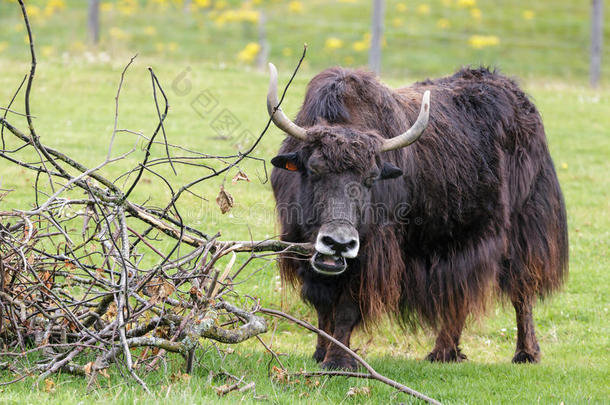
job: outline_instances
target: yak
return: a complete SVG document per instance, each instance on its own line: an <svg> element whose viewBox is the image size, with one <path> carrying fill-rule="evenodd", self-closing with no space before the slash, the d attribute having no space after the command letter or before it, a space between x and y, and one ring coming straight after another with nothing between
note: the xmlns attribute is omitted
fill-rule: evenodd
<svg viewBox="0 0 610 405"><path fill-rule="evenodd" d="M457 363L466 359L458 343L466 321L483 313L490 298L508 298L516 310L517 340L513 363L539 362L540 350L535 333L532 308L536 301L559 289L568 272L568 241L565 205L547 143L540 113L515 81L489 68L464 68L447 77L419 82L396 90L384 86L371 72L335 67L322 71L309 82L304 101L293 123L278 106L276 68L269 63L271 74L266 106L275 125L287 134L273 163L271 177L282 241L312 243L316 252L307 259L286 253L279 258L281 278L300 287L302 298L316 309L320 328L348 347L353 329L359 325L374 325L385 313L394 317L402 328L427 326L437 334L435 345L426 360ZM313 357L325 369L355 369L356 362L340 348L319 336Z"/></svg>

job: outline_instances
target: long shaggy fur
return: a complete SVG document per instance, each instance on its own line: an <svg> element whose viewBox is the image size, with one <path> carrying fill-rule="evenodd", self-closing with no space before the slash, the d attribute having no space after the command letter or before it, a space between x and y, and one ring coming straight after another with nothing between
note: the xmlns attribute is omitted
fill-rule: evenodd
<svg viewBox="0 0 610 405"><path fill-rule="evenodd" d="M353 155L355 142L362 154L372 153L381 138L390 138L402 133L416 120L424 90L431 90L430 122L423 136L412 146L384 154L384 158L403 169L404 175L401 179L377 183L372 190L373 202L393 207L405 202L410 206L406 217L399 220L390 214L382 224L368 224L360 229L361 247L359 257L351 262L348 272L332 286L317 288L308 263L282 256L280 268L283 278L303 283L303 297L311 301L321 300L324 294L338 294L339 289L350 289L359 303L364 320L377 319L382 312L398 313L406 323L438 327L482 310L489 293L498 288L512 298L536 296L543 297L559 287L567 273L568 245L565 206L547 146L540 113L514 81L487 69L463 69L449 77L417 83L409 87L392 90L379 83L372 74L333 67L321 73L310 82L304 102L295 122L316 136L306 143L287 137L279 153L293 152L304 148L321 149L332 158L334 172L368 161ZM299 195L300 178L291 173L274 168L271 178L277 204L307 204L306 197ZM288 241L311 241L315 231L279 212L282 238ZM340 124L350 129L337 139L326 138L322 126Z"/></svg>

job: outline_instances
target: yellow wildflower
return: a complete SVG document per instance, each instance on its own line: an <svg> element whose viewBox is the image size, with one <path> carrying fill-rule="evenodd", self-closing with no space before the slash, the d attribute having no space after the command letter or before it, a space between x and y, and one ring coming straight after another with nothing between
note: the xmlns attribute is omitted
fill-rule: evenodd
<svg viewBox="0 0 610 405"><path fill-rule="evenodd" d="M29 17L31 18L35 18L41 15L41 11L40 8L34 5L26 5L26 11Z"/></svg>
<svg viewBox="0 0 610 405"><path fill-rule="evenodd" d="M353 57L349 55L344 58L344 62L346 65L350 65L354 64L355 61Z"/></svg>
<svg viewBox="0 0 610 405"><path fill-rule="evenodd" d="M175 52L178 48L178 44L175 42L169 42L167 45L167 49L171 52Z"/></svg>
<svg viewBox="0 0 610 405"><path fill-rule="evenodd" d="M359 52L366 51L369 47L369 45L364 41L357 41L353 43L352 48L354 51Z"/></svg>
<svg viewBox="0 0 610 405"><path fill-rule="evenodd" d="M426 15L430 13L430 6L427 4L421 4L417 6L417 13L421 15Z"/></svg>
<svg viewBox="0 0 610 405"><path fill-rule="evenodd" d="M56 11L58 11L62 10L66 8L66 5L65 0L49 0L44 10L44 14L45 16L49 16L53 15Z"/></svg>
<svg viewBox="0 0 610 405"><path fill-rule="evenodd" d="M111 27L109 31L110 36L113 38L121 40L127 39L129 36L126 32L121 29L117 27Z"/></svg>
<svg viewBox="0 0 610 405"><path fill-rule="evenodd" d="M75 52L83 52L86 48L83 42L81 41L75 41L70 45L70 49Z"/></svg>
<svg viewBox="0 0 610 405"><path fill-rule="evenodd" d="M128 15L132 15L136 12L138 8L138 4L137 0L120 0L118 4L117 3L117 8L121 14Z"/></svg>
<svg viewBox="0 0 610 405"><path fill-rule="evenodd" d="M195 0L194 3L197 7L204 8L206 8L210 6L210 0Z"/></svg>
<svg viewBox="0 0 610 405"><path fill-rule="evenodd" d="M397 12L401 12L402 13L406 12L408 8L407 7L404 3L397 3L395 7Z"/></svg>
<svg viewBox="0 0 610 405"><path fill-rule="evenodd" d="M157 32L155 27L153 26L146 26L144 29L144 34L148 36L154 36Z"/></svg>
<svg viewBox="0 0 610 405"><path fill-rule="evenodd" d="M470 46L476 49L480 49L491 46L495 46L499 45L500 41L498 37L493 35L488 36L478 35L474 35L469 38L468 42Z"/></svg>
<svg viewBox="0 0 610 405"><path fill-rule="evenodd" d="M392 25L395 27L399 27L403 25L403 20L400 18L397 17L392 19Z"/></svg>
<svg viewBox="0 0 610 405"><path fill-rule="evenodd" d="M42 54L44 57L48 57L52 55L54 52L54 47L52 46L44 46L40 49L42 50Z"/></svg>
<svg viewBox="0 0 610 405"><path fill-rule="evenodd" d="M244 49L237 54L237 59L243 62L250 63L253 61L260 51L261 47L257 42L251 42L246 45Z"/></svg>
<svg viewBox="0 0 610 405"><path fill-rule="evenodd" d="M213 13L215 14L210 13L210 18L215 22L217 26L222 26L228 22L242 22L244 21L253 23L257 22L260 16L259 12L255 10L245 9L238 10L228 10L218 13L219 14Z"/></svg>
<svg viewBox="0 0 610 405"><path fill-rule="evenodd" d="M288 6L291 13L303 13L304 9L303 4L299 1L291 1Z"/></svg>
<svg viewBox="0 0 610 405"><path fill-rule="evenodd" d="M328 37L330 38L326 39L324 48L328 50L335 50L340 48L343 46L343 42L341 39L334 37Z"/></svg>
<svg viewBox="0 0 610 405"><path fill-rule="evenodd" d="M283 57L284 56L291 56L293 55L293 51L292 48L286 47L282 50Z"/></svg>
<svg viewBox="0 0 610 405"><path fill-rule="evenodd" d="M457 0L457 4L458 6L463 8L470 7L475 7L476 5L476 0Z"/></svg>
<svg viewBox="0 0 610 405"><path fill-rule="evenodd" d="M478 8L472 8L470 11L470 15L475 19L480 20L482 16L482 13L480 9Z"/></svg>
<svg viewBox="0 0 610 405"><path fill-rule="evenodd" d="M214 8L218 10L220 10L228 7L228 5L227 1L223 0L219 0L214 3Z"/></svg>
<svg viewBox="0 0 610 405"><path fill-rule="evenodd" d="M356 0L338 0L339 3L355 3L358 1Z"/></svg>
<svg viewBox="0 0 610 405"><path fill-rule="evenodd" d="M526 20L530 20L534 19L535 15L534 11L530 10L524 10L522 14L523 18Z"/></svg>

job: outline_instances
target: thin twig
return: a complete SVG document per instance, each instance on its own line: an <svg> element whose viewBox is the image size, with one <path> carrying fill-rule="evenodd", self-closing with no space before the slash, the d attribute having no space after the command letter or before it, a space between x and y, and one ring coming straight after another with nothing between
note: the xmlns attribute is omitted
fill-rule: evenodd
<svg viewBox="0 0 610 405"><path fill-rule="evenodd" d="M369 373L366 378L375 379L400 391L432 404L439 404L441 403L423 394L378 373L362 358L348 347L322 330L306 322L296 318L281 311L265 308L260 308L259 312L286 319L325 338L342 349L365 368ZM361 377L361 373L355 373L351 374L343 374L341 375L352 377Z"/></svg>

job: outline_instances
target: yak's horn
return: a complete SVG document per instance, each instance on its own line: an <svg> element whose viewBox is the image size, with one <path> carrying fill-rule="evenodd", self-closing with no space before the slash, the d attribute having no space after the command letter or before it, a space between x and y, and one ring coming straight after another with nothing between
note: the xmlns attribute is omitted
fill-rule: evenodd
<svg viewBox="0 0 610 405"><path fill-rule="evenodd" d="M275 125L289 135L301 140L307 140L306 130L293 123L284 113L281 108L277 107L279 103L277 92L278 85L277 82L277 76L278 76L276 67L271 63L269 63L270 77L269 88L267 96L267 110Z"/></svg>
<svg viewBox="0 0 610 405"><path fill-rule="evenodd" d="M402 134L392 138L385 140L380 148L380 152L384 152L401 148L409 145L416 141L421 135L427 126L429 118L430 102L430 91L426 90L422 99L422 103L419 115L412 127Z"/></svg>

